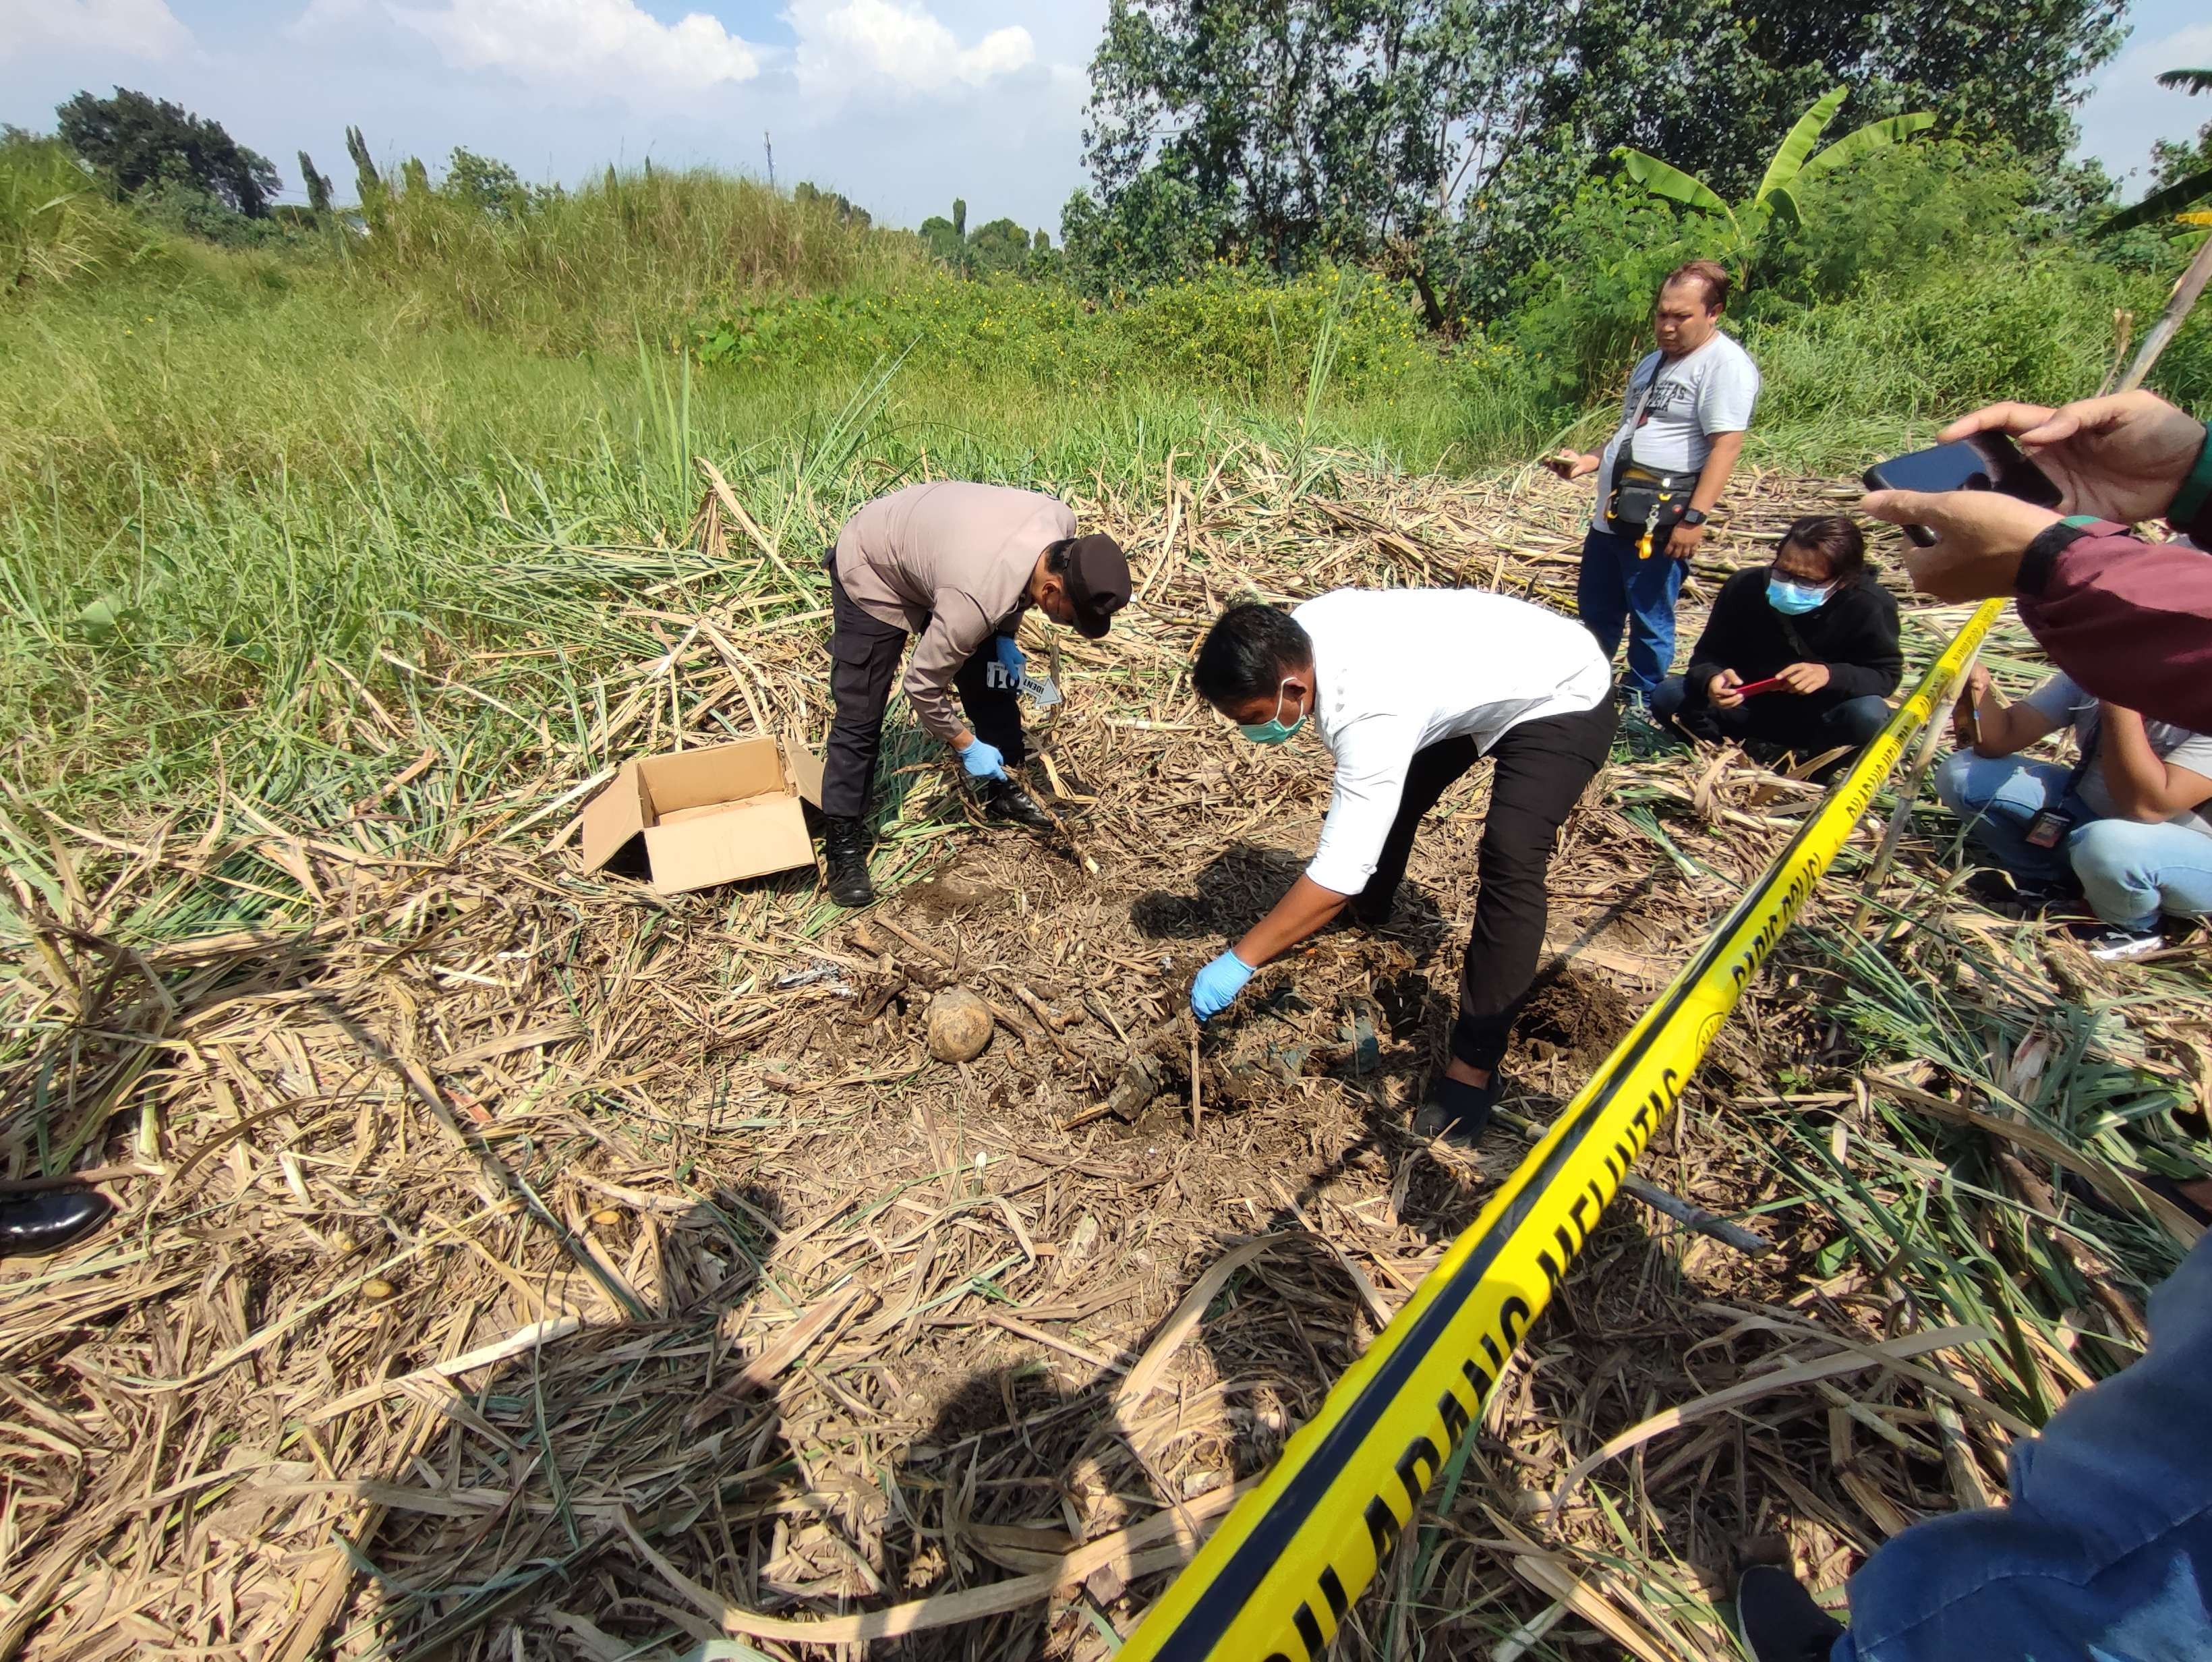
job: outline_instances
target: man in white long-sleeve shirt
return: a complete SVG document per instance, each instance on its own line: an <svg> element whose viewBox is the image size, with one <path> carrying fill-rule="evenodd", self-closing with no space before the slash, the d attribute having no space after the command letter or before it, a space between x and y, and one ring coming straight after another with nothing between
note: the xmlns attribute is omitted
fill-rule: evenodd
<svg viewBox="0 0 2212 1662"><path fill-rule="evenodd" d="M1285 743L1310 720L1335 760L1333 795L1315 856L1304 874L1258 924L1200 973L1192 988L1193 1010L1202 1021L1227 1006L1258 967L1325 926L1346 904L1370 928L1387 922L1419 821L1449 787L1485 756L1493 760L1491 799L1479 851L1480 887L1447 1067L1416 1119L1416 1129L1466 1145L1480 1135L1499 1093L1498 1064L1534 977L1546 930L1548 868L1560 825L1607 756L1615 726L1609 667L1580 624L1528 602L1472 590L1336 591L1286 612L1267 605L1241 604L1222 614L1202 644L1192 673L1196 691L1255 743Z"/></svg>

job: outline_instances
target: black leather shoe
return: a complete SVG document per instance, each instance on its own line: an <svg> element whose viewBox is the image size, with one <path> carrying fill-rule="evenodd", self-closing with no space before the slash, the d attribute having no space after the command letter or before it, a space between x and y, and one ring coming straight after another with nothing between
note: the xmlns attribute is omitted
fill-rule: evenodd
<svg viewBox="0 0 2212 1662"><path fill-rule="evenodd" d="M1744 1651L1755 1662L1824 1662L1846 1629L1822 1610L1812 1596L1789 1572L1771 1565L1755 1565L1744 1571L1736 1588L1736 1625Z"/></svg>
<svg viewBox="0 0 2212 1662"><path fill-rule="evenodd" d="M105 1196L89 1188L66 1188L0 1197L0 1257L38 1255L59 1251L90 1233L110 1217L114 1207Z"/></svg>
<svg viewBox="0 0 2212 1662"><path fill-rule="evenodd" d="M857 909L872 904L876 898L867 865L866 833L859 818L826 817L823 848L827 884L831 898L841 906Z"/></svg>
<svg viewBox="0 0 2212 1662"><path fill-rule="evenodd" d="M1430 1097L1416 1115L1413 1127L1417 1135L1431 1139L1439 1139L1459 1148L1473 1150L1486 1131L1503 1087L1502 1075L1493 1068L1489 1083L1477 1087L1439 1074L1431 1086Z"/></svg>
<svg viewBox="0 0 2212 1662"><path fill-rule="evenodd" d="M1054 822L1019 785L1006 778L985 781L980 791L980 803L986 818L1034 831L1048 832L1054 829Z"/></svg>

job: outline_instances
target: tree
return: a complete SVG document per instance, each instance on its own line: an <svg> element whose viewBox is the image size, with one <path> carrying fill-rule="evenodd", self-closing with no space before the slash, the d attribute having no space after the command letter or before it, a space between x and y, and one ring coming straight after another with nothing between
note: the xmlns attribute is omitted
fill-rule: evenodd
<svg viewBox="0 0 2212 1662"><path fill-rule="evenodd" d="M458 146L451 153L441 192L495 219L517 218L532 203L532 194L512 167L496 159L483 156Z"/></svg>
<svg viewBox="0 0 2212 1662"><path fill-rule="evenodd" d="M971 265L986 272L1011 272L1019 271L1026 262L1031 244L1028 231L1010 218L1001 217L982 225L965 240Z"/></svg>
<svg viewBox="0 0 2212 1662"><path fill-rule="evenodd" d="M317 217L327 214L331 209L331 182L328 176L319 174L308 153L302 149L297 155L304 185L309 198L309 209Z"/></svg>
<svg viewBox="0 0 2212 1662"><path fill-rule="evenodd" d="M793 202L803 208L822 204L831 209L840 222L860 229L867 229L873 222L868 211L856 205L841 192L823 189L803 180L793 189Z"/></svg>
<svg viewBox="0 0 2212 1662"><path fill-rule="evenodd" d="M106 179L118 198L157 184L186 183L241 216L263 217L282 180L267 159L234 142L217 121L193 115L178 105L118 87L111 98L99 99L83 90L58 107L58 136L80 159Z"/></svg>
<svg viewBox="0 0 2212 1662"><path fill-rule="evenodd" d="M936 259L964 273L969 263L965 231L966 204L963 198L954 199L952 218L933 215L924 220L918 232L928 253Z"/></svg>
<svg viewBox="0 0 2212 1662"><path fill-rule="evenodd" d="M1784 131L1820 93L1839 85L1875 119L1926 109L1962 136L1997 137L2039 159L2063 152L2085 76L2115 50L2124 0L1869 0L1846 8L1816 0L1114 0L1095 60L1086 153L1094 201L1062 219L1072 265L1086 270L1158 266L1165 251L1128 248L1108 261L1072 247L1077 231L1126 239L1147 224L1188 241L1156 209L1170 197L1184 200L1212 231L1209 258L1249 259L1286 271L1323 256L1370 261L1413 282L1433 324L1500 302L1514 276L1548 252L1558 212L1621 146L1665 156L1727 199L1750 194L1759 180L1743 133Z"/></svg>
<svg viewBox="0 0 2212 1662"><path fill-rule="evenodd" d="M349 125L344 130L348 152L356 167L357 198L363 220L373 231L381 226L390 194L360 127Z"/></svg>
<svg viewBox="0 0 2212 1662"><path fill-rule="evenodd" d="M1856 109L1875 119L1925 108L1947 133L2003 141L2034 161L2057 162L2075 137L2070 111L2086 92L2086 76L2118 50L2125 0L1870 0L1848 8L1808 0L1605 0L1577 9L1565 33L1568 71L1547 81L1547 125L1565 124L1601 155L1626 144L1668 157L1731 197L1750 190L1756 161L1741 149L1742 133L1778 131L1823 91L1845 87Z"/></svg>
<svg viewBox="0 0 2212 1662"><path fill-rule="evenodd" d="M1086 158L1109 224L1123 196L1156 171L1171 195L1193 194L1220 229L1216 257L1251 259L1287 271L1314 253L1367 255L1425 233L1462 192L1477 192L1531 132L1534 92L1556 46L1553 6L1538 0L1293 0L1273 5L1218 5L1205 0L1115 0L1096 58ZM1088 218L1079 210L1062 222L1063 242Z"/></svg>
<svg viewBox="0 0 2212 1662"><path fill-rule="evenodd" d="M1796 222L1803 216L1794 187L1833 167L1848 164L1875 149L1905 140L1933 125L1935 117L1926 113L1903 114L1865 125L1814 153L1822 135L1848 95L1848 88L1834 88L1799 119L1768 162L1756 192L1734 208L1705 182L1644 151L1625 148L1621 155L1628 175L1654 196L1725 218L1731 230L1730 257L1738 266L1738 281L1745 279L1752 253L1771 218Z"/></svg>

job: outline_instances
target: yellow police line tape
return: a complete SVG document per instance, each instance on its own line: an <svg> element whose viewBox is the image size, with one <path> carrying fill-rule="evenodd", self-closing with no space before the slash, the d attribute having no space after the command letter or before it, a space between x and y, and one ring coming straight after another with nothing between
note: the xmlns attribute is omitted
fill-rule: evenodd
<svg viewBox="0 0 2212 1662"><path fill-rule="evenodd" d="M1978 608L1849 772L1607 1060L1373 1343L1330 1391L1316 1418L1294 1434L1272 1473L1240 1502L1119 1652L1120 1662L1307 1662L1317 1656L1411 1519L1449 1452L1474 1420L1515 1346L1547 1303L1633 1162L1667 1118L1717 1032L1852 830L1913 734L1928 721L2002 607L1994 600Z"/></svg>

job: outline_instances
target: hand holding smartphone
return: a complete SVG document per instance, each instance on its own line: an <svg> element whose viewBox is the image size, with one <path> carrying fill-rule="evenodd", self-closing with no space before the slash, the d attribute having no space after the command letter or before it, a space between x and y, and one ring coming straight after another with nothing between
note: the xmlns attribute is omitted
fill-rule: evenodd
<svg viewBox="0 0 2212 1662"><path fill-rule="evenodd" d="M1900 490L1934 494L1965 490L1991 490L2055 511L2061 501L2059 488L2005 434L1981 431L1952 442L1896 457L1868 469L1862 478L1869 490ZM1925 526L1907 524L1903 527L1908 539L1923 547L1934 545L1937 536Z"/></svg>

